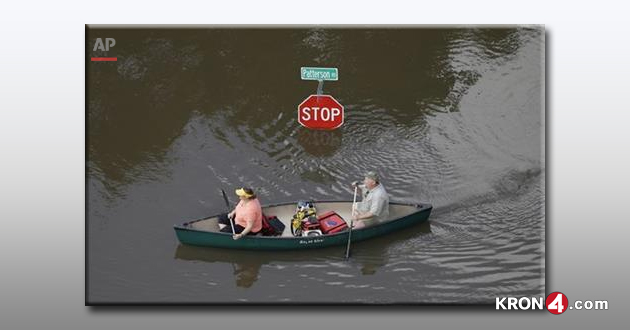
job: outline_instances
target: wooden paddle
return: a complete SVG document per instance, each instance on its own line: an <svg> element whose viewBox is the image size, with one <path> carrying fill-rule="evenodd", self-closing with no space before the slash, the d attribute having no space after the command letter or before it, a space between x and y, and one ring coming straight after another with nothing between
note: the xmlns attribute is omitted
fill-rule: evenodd
<svg viewBox="0 0 630 330"><path fill-rule="evenodd" d="M355 212L356 200L358 186L355 186L353 201L351 215L351 219L348 238L347 247L345 258L346 260L349 258L351 241L353 222Z"/></svg>
<svg viewBox="0 0 630 330"><path fill-rule="evenodd" d="M230 209L230 204L228 200L227 196L223 189L221 189L221 190L223 197L224 200L226 204L228 214L229 214L231 207ZM228 215L228 222L230 222L231 230L232 228L233 235L235 235L235 231L232 220L231 220Z"/></svg>

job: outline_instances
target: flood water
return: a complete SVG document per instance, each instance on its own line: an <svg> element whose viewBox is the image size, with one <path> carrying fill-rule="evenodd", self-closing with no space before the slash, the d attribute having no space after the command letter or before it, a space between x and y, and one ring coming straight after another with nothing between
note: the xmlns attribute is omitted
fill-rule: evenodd
<svg viewBox="0 0 630 330"><path fill-rule="evenodd" d="M544 296L545 278L544 29L519 27L498 29L304 28L268 29L237 28L179 29L87 29L88 56L118 56L118 62L87 62L87 278L89 303L347 302L352 303L493 303L496 296ZM172 226L225 211L220 189L230 192L243 185L255 188L263 204L301 200L352 200L350 184L368 170L379 171L392 201L433 203L434 208L428 222L390 235L353 244L351 260L344 261L345 247L287 252L237 251L179 245ZM338 67L340 81L324 83L324 93L332 95L345 106L345 124L333 132L309 131L297 123L297 104L317 90L317 82L300 80L300 66ZM107 52L92 52L95 38L115 38L117 44Z"/></svg>

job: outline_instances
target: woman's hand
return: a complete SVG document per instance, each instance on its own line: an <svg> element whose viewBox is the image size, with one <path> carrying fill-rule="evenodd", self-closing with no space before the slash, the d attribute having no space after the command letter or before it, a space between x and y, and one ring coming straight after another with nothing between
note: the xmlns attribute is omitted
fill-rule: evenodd
<svg viewBox="0 0 630 330"><path fill-rule="evenodd" d="M250 233L251 230L253 226L253 220L246 219L247 223L247 224L245 228L241 233L233 235L233 239L236 240L237 240Z"/></svg>

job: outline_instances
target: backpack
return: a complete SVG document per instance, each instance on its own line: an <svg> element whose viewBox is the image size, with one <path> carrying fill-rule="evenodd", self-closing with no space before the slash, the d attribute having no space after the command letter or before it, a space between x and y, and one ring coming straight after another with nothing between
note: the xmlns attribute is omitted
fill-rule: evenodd
<svg viewBox="0 0 630 330"><path fill-rule="evenodd" d="M261 233L265 236L278 236L282 234L286 226L275 216L265 216L263 213L262 220L262 226Z"/></svg>

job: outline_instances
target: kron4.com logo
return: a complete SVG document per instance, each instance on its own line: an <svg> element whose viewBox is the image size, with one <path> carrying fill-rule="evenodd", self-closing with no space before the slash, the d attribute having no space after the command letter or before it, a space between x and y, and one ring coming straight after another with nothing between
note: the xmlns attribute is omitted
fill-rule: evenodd
<svg viewBox="0 0 630 330"><path fill-rule="evenodd" d="M542 310L545 308L551 313L555 315L563 314L567 310L608 310L608 300L577 300L572 304L570 304L567 296L560 292L550 293L543 301L543 297L522 297L518 298L514 297L496 297L495 309L500 310Z"/></svg>

